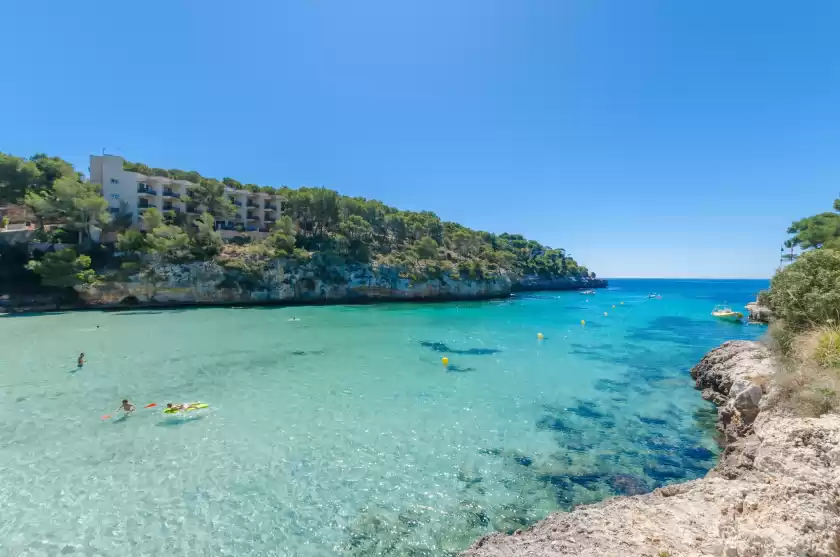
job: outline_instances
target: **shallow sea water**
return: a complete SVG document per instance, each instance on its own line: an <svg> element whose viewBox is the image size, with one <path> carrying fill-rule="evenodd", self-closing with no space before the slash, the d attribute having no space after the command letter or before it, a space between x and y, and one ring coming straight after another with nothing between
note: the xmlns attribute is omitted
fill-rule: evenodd
<svg viewBox="0 0 840 557"><path fill-rule="evenodd" d="M740 309L767 281L679 281L613 280L610 288L588 296L572 292L540 292L491 302L294 308L244 308L57 314L0 318L0 555L263 556L434 556L455 554L485 532L522 528L556 510L703 476L719 454L713 435L714 409L695 392L688 371L707 350L728 339L760 337L763 327L716 322L708 315L715 304L726 301ZM172 417L145 403L206 401L209 409ZM126 396L139 408L125 419L115 410ZM77 371L76 358L83 350L89 363ZM650 291L662 293L662 300L648 300Z"/></svg>

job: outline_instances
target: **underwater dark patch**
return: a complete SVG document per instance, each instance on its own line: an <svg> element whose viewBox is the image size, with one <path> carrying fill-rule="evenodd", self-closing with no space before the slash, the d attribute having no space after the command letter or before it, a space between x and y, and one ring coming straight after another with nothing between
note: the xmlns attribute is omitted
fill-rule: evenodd
<svg viewBox="0 0 840 557"><path fill-rule="evenodd" d="M544 416L536 422L537 429L546 429L568 433L574 431L574 429L565 424L562 419L550 416Z"/></svg>
<svg viewBox="0 0 840 557"><path fill-rule="evenodd" d="M681 460L671 455L665 454L652 455L659 466L664 467L668 467L681 468L682 464Z"/></svg>
<svg viewBox="0 0 840 557"><path fill-rule="evenodd" d="M436 352L463 355L493 355L502 351L498 349L486 348L454 349L441 342L421 341L420 345Z"/></svg>
<svg viewBox="0 0 840 557"><path fill-rule="evenodd" d="M568 477L571 482L575 484L583 487L589 489L597 488L597 484L603 483L604 479L603 475L586 474L584 475L574 475Z"/></svg>
<svg viewBox="0 0 840 557"><path fill-rule="evenodd" d="M718 418L718 414L716 406L712 403L707 403L696 409L693 414L693 417L698 426L702 429L708 431L712 431L716 430Z"/></svg>
<svg viewBox="0 0 840 557"><path fill-rule="evenodd" d="M597 405L590 401L578 399L577 404L573 407L568 408L568 412L569 412L582 418L594 420L600 420L609 416L598 409Z"/></svg>
<svg viewBox="0 0 840 557"><path fill-rule="evenodd" d="M703 334L708 328L708 322L682 316L660 316L650 321L646 327L636 327L629 330L625 338L632 341L643 342L670 342L694 348L697 344L697 337Z"/></svg>
<svg viewBox="0 0 840 557"><path fill-rule="evenodd" d="M588 453L594 448L595 444L593 443L587 443L579 440L577 441L567 441L565 440L559 444L567 450L571 452L582 453Z"/></svg>
<svg viewBox="0 0 840 557"><path fill-rule="evenodd" d="M623 395L630 386L630 382L626 381L621 381L609 379L600 379L593 384L595 389L602 392L607 392L618 393Z"/></svg>
<svg viewBox="0 0 840 557"><path fill-rule="evenodd" d="M526 467L530 467L533 463L533 459L529 457L525 456L516 456L515 461L519 464Z"/></svg>
<svg viewBox="0 0 840 557"><path fill-rule="evenodd" d="M637 414L637 418L642 422L648 425L659 426L667 426L668 422L666 420L658 418L642 416Z"/></svg>
<svg viewBox="0 0 840 557"><path fill-rule="evenodd" d="M686 476L685 472L678 468L671 468L652 465L645 465L643 469L646 475L653 479L657 485L662 485L673 480L677 480L685 478Z"/></svg>
<svg viewBox="0 0 840 557"><path fill-rule="evenodd" d="M674 452L678 450L678 448L667 440L659 436L647 436L642 439L642 443L649 452Z"/></svg>
<svg viewBox="0 0 840 557"><path fill-rule="evenodd" d="M683 454L688 458L696 460L710 460L714 459L715 455L712 451L706 448L702 447L691 447L683 450Z"/></svg>
<svg viewBox="0 0 840 557"><path fill-rule="evenodd" d="M593 355L598 350L614 350L614 345L607 343L600 344L594 345L586 345L579 343L572 343L568 345L574 349L585 351L592 351Z"/></svg>
<svg viewBox="0 0 840 557"><path fill-rule="evenodd" d="M607 483L616 494L632 496L646 493L651 490L644 478L628 474L615 474L608 477Z"/></svg>
<svg viewBox="0 0 840 557"><path fill-rule="evenodd" d="M476 368L472 367L462 367L455 365L450 365L446 368L448 372L467 372L476 371Z"/></svg>
<svg viewBox="0 0 840 557"><path fill-rule="evenodd" d="M537 479L542 482L547 483L555 487L564 491L572 490L573 485L568 475L554 474L545 474L537 476Z"/></svg>

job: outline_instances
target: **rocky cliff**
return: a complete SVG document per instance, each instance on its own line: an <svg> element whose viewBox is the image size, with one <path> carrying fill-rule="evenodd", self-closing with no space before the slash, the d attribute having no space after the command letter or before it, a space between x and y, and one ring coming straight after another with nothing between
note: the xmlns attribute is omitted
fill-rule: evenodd
<svg viewBox="0 0 840 557"><path fill-rule="evenodd" d="M512 286L513 291L565 290L569 290L591 288L607 288L607 281L603 279L572 277L557 277L549 278L532 275L526 275L513 281Z"/></svg>
<svg viewBox="0 0 840 557"><path fill-rule="evenodd" d="M360 265L337 265L326 267L312 263L300 264L286 260L274 260L257 272L248 273L224 267L214 262L202 262L178 265L158 265L142 273L137 273L122 280L77 288L81 298L88 306L212 304L283 303L347 303L368 301L485 299L509 296L524 279L530 285L535 284L536 277L513 277L506 275L481 279L471 279L443 274L436 278L413 280L403 275L396 269L384 266ZM563 277L540 282L542 289L566 290L606 286L606 281L577 277Z"/></svg>
<svg viewBox="0 0 840 557"><path fill-rule="evenodd" d="M748 310L748 318L750 322L765 323L769 323L773 316L772 310L768 307L757 302L752 302L746 305L746 309Z"/></svg>
<svg viewBox="0 0 840 557"><path fill-rule="evenodd" d="M569 513L556 513L525 531L519 531L512 535L494 534L478 540L462 557L635 556L668 557L765 557L783 556L838 557L840 549L840 417L800 418L787 413L781 405L774 404L777 393L771 379L775 365L768 351L756 342L728 342L707 354L691 373L704 397L718 404L719 427L729 441L719 464L703 479L664 487L646 495L614 498L595 505L582 506Z"/></svg>

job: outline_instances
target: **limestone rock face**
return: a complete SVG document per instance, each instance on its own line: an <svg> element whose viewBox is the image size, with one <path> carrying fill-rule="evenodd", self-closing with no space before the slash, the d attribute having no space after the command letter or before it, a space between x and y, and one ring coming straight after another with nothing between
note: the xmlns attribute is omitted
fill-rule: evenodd
<svg viewBox="0 0 840 557"><path fill-rule="evenodd" d="M703 479L668 486L642 496L618 497L593 505L582 506L569 513L555 513L526 531L510 536L496 533L477 540L461 557L558 557L563 556L620 557L669 555L673 557L777 557L788 556L833 557L840 555L840 415L826 415L819 418L799 418L769 404L767 395L774 364L768 351L756 342L729 342L709 352L691 372L706 399L717 401L723 429L731 439L718 465Z"/></svg>
<svg viewBox="0 0 840 557"><path fill-rule="evenodd" d="M768 306L761 305L757 302L752 302L746 305L746 309L748 310L748 317L749 321L759 323L769 323L773 316L772 310Z"/></svg>
<svg viewBox="0 0 840 557"><path fill-rule="evenodd" d="M546 278L534 275L522 276L512 284L513 291L561 290L583 289L596 288L607 288L607 281L602 279L578 277L566 277Z"/></svg>
<svg viewBox="0 0 840 557"><path fill-rule="evenodd" d="M258 272L249 274L233 269L227 269L215 262L197 262L185 264L159 264L122 282L109 282L95 286L85 286L76 288L83 301L89 306L112 306L127 303L138 305L222 304L229 303L334 303L373 300L440 300L493 298L509 296L514 286L527 279L502 275L492 278L473 280L444 274L439 278L415 281L401 274L398 269L379 265L334 265L326 268L316 264L279 259L270 262ZM606 281L585 278L557 278L528 283L546 289L577 289L606 285Z"/></svg>

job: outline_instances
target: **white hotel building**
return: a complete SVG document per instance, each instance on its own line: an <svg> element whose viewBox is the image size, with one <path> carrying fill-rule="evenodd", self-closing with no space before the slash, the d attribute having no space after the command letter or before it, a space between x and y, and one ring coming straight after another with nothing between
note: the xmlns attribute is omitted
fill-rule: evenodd
<svg viewBox="0 0 840 557"><path fill-rule="evenodd" d="M90 182L102 184L102 193L109 203L109 211L114 214L131 213L134 226L140 227L140 218L145 211L153 207L164 213L170 211L176 213L198 216L203 211L203 207L185 203L182 199L189 196L189 190L197 185L185 180L177 180L165 177L151 176L129 171L123 169L124 158L113 155L90 156ZM218 226L224 228L232 228L240 224L245 231L264 231L274 223L281 213L283 196L239 190L227 188L227 193L237 210L235 216L227 221L217 221Z"/></svg>

